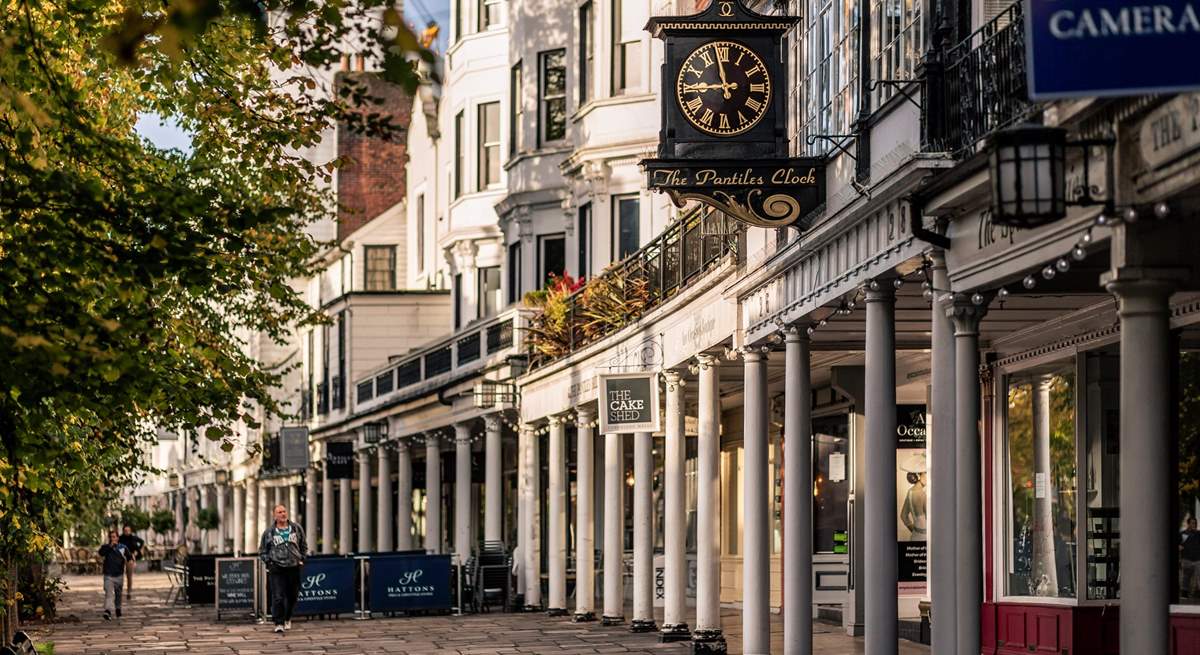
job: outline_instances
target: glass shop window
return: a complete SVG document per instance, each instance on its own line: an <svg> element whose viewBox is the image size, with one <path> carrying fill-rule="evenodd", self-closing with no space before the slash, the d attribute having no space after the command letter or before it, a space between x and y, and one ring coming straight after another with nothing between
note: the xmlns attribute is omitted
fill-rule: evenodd
<svg viewBox="0 0 1200 655"><path fill-rule="evenodd" d="M1076 411L1075 365L1074 359L1024 371L1008 377L1006 393L1007 517L1007 592L1011 596L1072 597L1076 596Z"/></svg>
<svg viewBox="0 0 1200 655"><path fill-rule="evenodd" d="M1113 345L1085 354L1086 385L1081 391L1083 395L1081 417L1083 421L1086 490L1084 498L1086 518L1084 531L1087 572L1087 600L1106 600L1119 598L1119 456L1120 452L1119 433L1119 345Z"/></svg>
<svg viewBox="0 0 1200 655"><path fill-rule="evenodd" d="M1178 426L1179 434L1178 453L1178 552L1177 557L1178 575L1177 602L1184 604L1200 604L1200 531L1197 527L1197 518L1200 514L1200 351L1194 347L1181 350L1179 360Z"/></svg>
<svg viewBox="0 0 1200 655"><path fill-rule="evenodd" d="M813 481L814 551L818 553L848 554L848 500L850 489L849 474L850 444L848 415L839 415L813 419Z"/></svg>

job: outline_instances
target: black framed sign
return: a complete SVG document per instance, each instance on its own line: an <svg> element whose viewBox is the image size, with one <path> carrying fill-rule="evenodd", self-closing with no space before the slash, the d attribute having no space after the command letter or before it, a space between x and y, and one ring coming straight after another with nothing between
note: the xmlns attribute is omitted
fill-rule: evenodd
<svg viewBox="0 0 1200 655"><path fill-rule="evenodd" d="M253 617L257 605L258 559L254 557L232 557L215 559L215 603L218 620L223 613L227 614L234 613Z"/></svg>
<svg viewBox="0 0 1200 655"><path fill-rule="evenodd" d="M351 479L355 478L354 463L354 444L350 442L328 442L326 446L326 479Z"/></svg>
<svg viewBox="0 0 1200 655"><path fill-rule="evenodd" d="M651 372L638 372L640 373L598 374L600 434L644 432L656 432L660 431L659 393L657 373Z"/></svg>
<svg viewBox="0 0 1200 655"><path fill-rule="evenodd" d="M803 220L825 201L824 158L789 158L787 135L787 51L782 40L798 21L798 17L760 14L747 8L741 0L713 0L702 12L688 16L651 17L646 29L665 42L661 97L662 122L657 157L641 161L649 189L667 193L678 207L693 199L713 207L742 222L761 227L807 227Z"/></svg>

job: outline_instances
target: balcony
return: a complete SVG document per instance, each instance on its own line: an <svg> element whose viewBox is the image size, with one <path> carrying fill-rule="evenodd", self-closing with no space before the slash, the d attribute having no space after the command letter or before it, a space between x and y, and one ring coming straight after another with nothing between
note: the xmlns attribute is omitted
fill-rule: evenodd
<svg viewBox="0 0 1200 655"><path fill-rule="evenodd" d="M391 358L387 365L356 381L354 387L357 412L369 410L392 401L419 395L506 362L510 356L521 354L522 345L517 336L528 310L513 308L494 317L475 322L454 333L405 355Z"/></svg>
<svg viewBox="0 0 1200 655"><path fill-rule="evenodd" d="M1026 119L1036 110L1037 105L1029 101L1026 80L1026 53L1022 3L1017 1L962 41L943 52L944 71L939 74L934 66L927 72L927 87L931 102L926 105L926 127L923 147L924 151L949 153L957 157L965 157L974 154L981 141L996 131Z"/></svg>
<svg viewBox="0 0 1200 655"><path fill-rule="evenodd" d="M721 213L705 206L687 213L667 227L659 236L625 259L613 265L565 298L565 308L558 304L561 300L549 299L554 305L533 318L529 338L531 368L543 366L569 355L636 322L703 278L707 272L721 265L731 255L736 258L743 233L741 226Z"/></svg>

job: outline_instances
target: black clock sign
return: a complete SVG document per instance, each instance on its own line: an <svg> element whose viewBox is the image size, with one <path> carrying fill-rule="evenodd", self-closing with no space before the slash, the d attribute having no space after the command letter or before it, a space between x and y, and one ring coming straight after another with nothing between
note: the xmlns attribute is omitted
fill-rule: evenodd
<svg viewBox="0 0 1200 655"><path fill-rule="evenodd" d="M824 159L790 156L788 133L786 40L799 18L780 14L760 14L746 7L743 0L711 0L705 9L691 16L653 16L647 25L654 37L664 40L665 53L662 76L662 118L657 157L641 161L648 188L667 193L680 208L690 201L702 202L745 224L770 228L793 226L804 230L825 197Z"/></svg>
<svg viewBox="0 0 1200 655"><path fill-rule="evenodd" d="M700 131L711 135L725 137L738 135L755 126L766 114L771 102L772 82L766 64L752 49L738 42L726 40L715 40L699 46L684 61L676 81L676 99L688 121Z"/></svg>

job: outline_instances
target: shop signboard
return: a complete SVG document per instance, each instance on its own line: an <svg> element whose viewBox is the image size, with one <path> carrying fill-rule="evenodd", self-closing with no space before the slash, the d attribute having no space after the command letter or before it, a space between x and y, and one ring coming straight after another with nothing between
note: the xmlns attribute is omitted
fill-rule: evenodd
<svg viewBox="0 0 1200 655"><path fill-rule="evenodd" d="M279 463L281 468L291 470L303 470L309 467L309 429L305 427L286 427L281 429L279 437L280 458Z"/></svg>
<svg viewBox="0 0 1200 655"><path fill-rule="evenodd" d="M451 571L449 555L373 555L368 559L369 573L369 606L372 611L446 610L451 608Z"/></svg>
<svg viewBox="0 0 1200 655"><path fill-rule="evenodd" d="M657 373L651 372L640 372L636 373L604 374L598 375L600 410L600 434L646 432L656 432L660 430L659 393Z"/></svg>
<svg viewBox="0 0 1200 655"><path fill-rule="evenodd" d="M1200 60L1200 11L1192 0L1156 0L1141 5L1124 0L1028 0L1025 9L1028 87L1031 100L1044 100L1088 96L1122 96L1174 92L1200 88L1200 67L1175 63Z"/></svg>
<svg viewBox="0 0 1200 655"><path fill-rule="evenodd" d="M355 580L355 570L359 565L358 560L346 557L312 558L306 561L301 574L301 587L294 615L342 614L355 612L356 607Z"/></svg>
<svg viewBox="0 0 1200 655"><path fill-rule="evenodd" d="M898 591L900 595L919 595L925 592L927 577L928 478L926 448L927 421L925 405L898 405L896 433L897 491L897 549L899 572L899 586Z"/></svg>
<svg viewBox="0 0 1200 655"><path fill-rule="evenodd" d="M258 559L253 557L216 558L215 573L215 599L217 618L221 617L222 613L229 614L254 615L256 605L257 573Z"/></svg>
<svg viewBox="0 0 1200 655"><path fill-rule="evenodd" d="M191 554L186 557L187 575L186 591L188 603L194 605L206 605L213 604L215 599L215 560L219 557L230 557L233 553L225 553L221 554Z"/></svg>
<svg viewBox="0 0 1200 655"><path fill-rule="evenodd" d="M355 478L354 463L354 444L350 442L329 442L326 447L325 470L325 479L351 479Z"/></svg>

